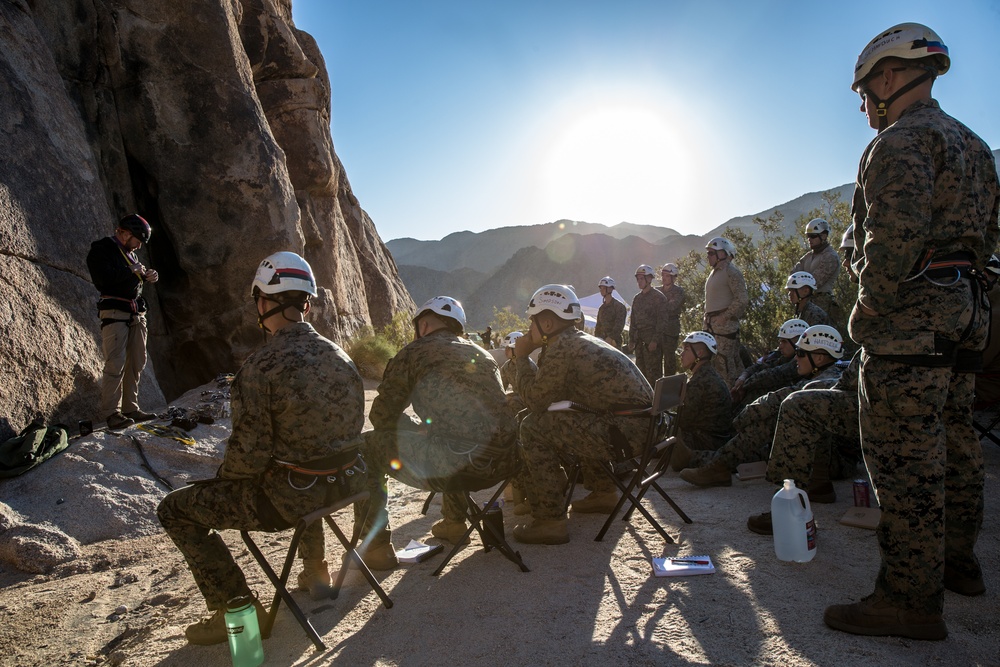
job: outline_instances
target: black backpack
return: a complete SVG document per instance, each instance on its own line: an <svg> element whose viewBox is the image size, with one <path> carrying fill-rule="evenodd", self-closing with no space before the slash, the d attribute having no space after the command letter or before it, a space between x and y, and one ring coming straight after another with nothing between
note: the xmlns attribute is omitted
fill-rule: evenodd
<svg viewBox="0 0 1000 667"><path fill-rule="evenodd" d="M67 429L61 423L47 427L38 420L28 425L19 435L0 444L0 478L17 476L24 473L67 448L69 444Z"/></svg>

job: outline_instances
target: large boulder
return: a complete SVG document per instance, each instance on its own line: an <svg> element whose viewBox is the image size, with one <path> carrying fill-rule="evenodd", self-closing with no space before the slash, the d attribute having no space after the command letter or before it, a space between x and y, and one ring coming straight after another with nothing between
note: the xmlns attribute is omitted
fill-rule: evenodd
<svg viewBox="0 0 1000 667"><path fill-rule="evenodd" d="M414 308L394 262L353 193L330 136L330 88L325 65L313 38L293 26L290 0L204 0L194 3L171 0L10 0L0 4L0 204L0 251L6 263L0 286L0 416L19 429L37 412L60 420L95 416L102 362L94 290L84 260L91 241L111 233L119 216L136 210L150 220L154 233L142 259L161 274L159 282L145 288L150 307L149 363L143 377L141 400L147 408L236 367L261 341L248 291L257 262L272 251L292 250L303 254L315 269L320 290L311 319L322 333L341 342L363 326L388 324L395 312Z"/></svg>

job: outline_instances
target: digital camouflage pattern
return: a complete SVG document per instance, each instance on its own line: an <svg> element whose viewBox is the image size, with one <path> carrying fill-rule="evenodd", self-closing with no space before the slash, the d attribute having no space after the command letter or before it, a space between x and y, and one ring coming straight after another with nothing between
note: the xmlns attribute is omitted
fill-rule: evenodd
<svg viewBox="0 0 1000 667"><path fill-rule="evenodd" d="M530 412L521 422L520 435L526 463L525 489L535 520L563 517L565 474L561 467L561 456L571 454L581 457L587 471L595 471L595 461L611 461L613 457L610 442L611 426L617 426L633 450L637 452L644 442L649 419L613 417L606 413L616 407L650 407L652 400L651 386L629 358L603 341L574 329L567 329L548 340L539 357L537 369L532 368L526 359L518 358L518 393ZM597 413L574 411L547 411L551 403L568 399ZM601 472L588 476L594 491L611 491L614 485Z"/></svg>
<svg viewBox="0 0 1000 667"><path fill-rule="evenodd" d="M513 413L508 407L497 366L491 355L481 347L445 329L439 329L408 344L387 365L369 416L375 430L365 434L364 456L369 469L368 484L373 510L365 520L364 508L356 507L355 522L363 520L366 533L375 527L372 543L389 541L386 481L388 475L410 486L439 491L454 488L455 493L444 493L442 515L451 520L465 520L465 500L458 489L475 490L491 485L512 472L515 457L516 429ZM404 413L411 405L417 417Z"/></svg>
<svg viewBox="0 0 1000 667"><path fill-rule="evenodd" d="M741 388L739 399L732 404L734 416L747 405L767 393L797 383L800 379L795 358L786 359L776 349L763 360L755 363L740 376L747 376Z"/></svg>
<svg viewBox="0 0 1000 667"><path fill-rule="evenodd" d="M364 421L364 388L353 362L338 345L318 334L309 323L301 322L282 328L259 350L250 356L236 375L231 386L232 430L216 480L179 489L167 495L158 508L159 521L183 554L210 610L221 608L228 599L248 592L245 579L220 536L211 529L271 530L291 527L299 518L358 488L363 475L356 471L332 484L318 483L302 491L290 486L288 471L271 465L273 459L300 464L357 448ZM298 552L301 558L324 559L323 525L315 523L304 535ZM307 486L312 478L300 480L297 486Z"/></svg>
<svg viewBox="0 0 1000 667"><path fill-rule="evenodd" d="M940 110L936 100L916 101L868 145L861 160L852 211L857 249L853 265L859 277L859 293L850 324L851 336L862 345L859 409L864 456L883 515L876 533L883 557L874 591L899 607L937 615L943 610L943 575L945 567L970 577L980 573L973 549L982 523L984 478L981 447L972 426L973 374L901 362L887 355L933 355L936 339L957 342L968 349L981 349L987 334L987 313L974 295L969 280L905 279L929 249L939 256L962 252L980 271L997 243L1000 193L995 161L989 147L966 127Z"/></svg>
<svg viewBox="0 0 1000 667"><path fill-rule="evenodd" d="M844 369L837 364L832 364L813 377L800 379L798 383L769 393L754 401L738 414L731 424L736 435L716 451L694 452L689 467L699 467L717 460L723 461L729 468L731 472L735 472L738 465L758 461L766 461L769 454L782 401L794 392L806 388L827 388L834 385Z"/></svg>
<svg viewBox="0 0 1000 667"><path fill-rule="evenodd" d="M718 351L713 360L713 364L730 387L739 376L743 369L743 363L739 353L740 349L739 334L740 323L745 314L749 304L749 298L744 277L741 272L731 261L727 261L721 270L718 265L712 269L705 286L706 302L706 310L709 306L709 281L716 283L723 281L731 296L731 302L724 308L711 311L707 310L704 316L705 330L716 338Z"/></svg>
<svg viewBox="0 0 1000 667"><path fill-rule="evenodd" d="M688 381L685 389L684 404L678 409L677 424L681 440L690 450L707 450L714 451L727 442L732 435L731 422L732 401L729 389L715 368L709 363L705 363L696 369Z"/></svg>
<svg viewBox="0 0 1000 667"><path fill-rule="evenodd" d="M506 399L511 410L515 415L525 408L525 406L516 392L516 379L517 377L516 364L513 358L506 360L500 369L501 383L506 393ZM532 367L536 367L535 362L529 358L528 360Z"/></svg>
<svg viewBox="0 0 1000 667"><path fill-rule="evenodd" d="M612 298L599 307L595 327L595 337L605 340L612 339L616 348L621 350L622 344L622 335L626 321L628 310L625 304L612 297Z"/></svg>
<svg viewBox="0 0 1000 667"><path fill-rule="evenodd" d="M629 348L634 351L636 364L651 385L663 374L662 363L663 357L662 340L665 334L666 320L666 299L659 290L652 288L645 292L640 292L633 298L629 327ZM650 351L647 347L652 343L656 343L656 350Z"/></svg>
<svg viewBox="0 0 1000 667"><path fill-rule="evenodd" d="M681 329L680 324L680 316L683 311L686 298L685 290L675 282L671 287L662 286L657 289L663 293L667 300L666 311L666 325L661 347L663 352L663 375L668 376L676 374L678 366L677 355Z"/></svg>
<svg viewBox="0 0 1000 667"><path fill-rule="evenodd" d="M811 299L810 300L796 304L796 312L795 317L806 321L810 326L819 325L831 325L831 321L827 313Z"/></svg>
<svg viewBox="0 0 1000 667"><path fill-rule="evenodd" d="M861 355L857 354L838 381L829 389L805 389L791 393L781 404L768 461L767 480L780 485L784 479L795 479L799 488L805 488L811 479L814 462L823 461L831 479L841 479L853 475L861 458L860 435L858 419L858 394L857 385Z"/></svg>

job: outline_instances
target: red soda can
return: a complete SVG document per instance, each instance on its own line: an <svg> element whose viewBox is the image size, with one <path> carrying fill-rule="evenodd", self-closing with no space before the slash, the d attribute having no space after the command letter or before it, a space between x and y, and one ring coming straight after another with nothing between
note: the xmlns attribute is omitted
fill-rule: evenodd
<svg viewBox="0 0 1000 667"><path fill-rule="evenodd" d="M853 481L854 505L857 507L870 507L870 487L868 479L857 479Z"/></svg>

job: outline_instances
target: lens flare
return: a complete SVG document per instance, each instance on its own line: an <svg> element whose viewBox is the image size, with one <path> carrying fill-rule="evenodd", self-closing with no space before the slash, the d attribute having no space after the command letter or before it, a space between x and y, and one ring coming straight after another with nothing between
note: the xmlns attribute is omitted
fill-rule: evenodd
<svg viewBox="0 0 1000 667"><path fill-rule="evenodd" d="M399 471L402 467L401 461L397 459L392 459L390 462L390 468L395 471Z"/></svg>

